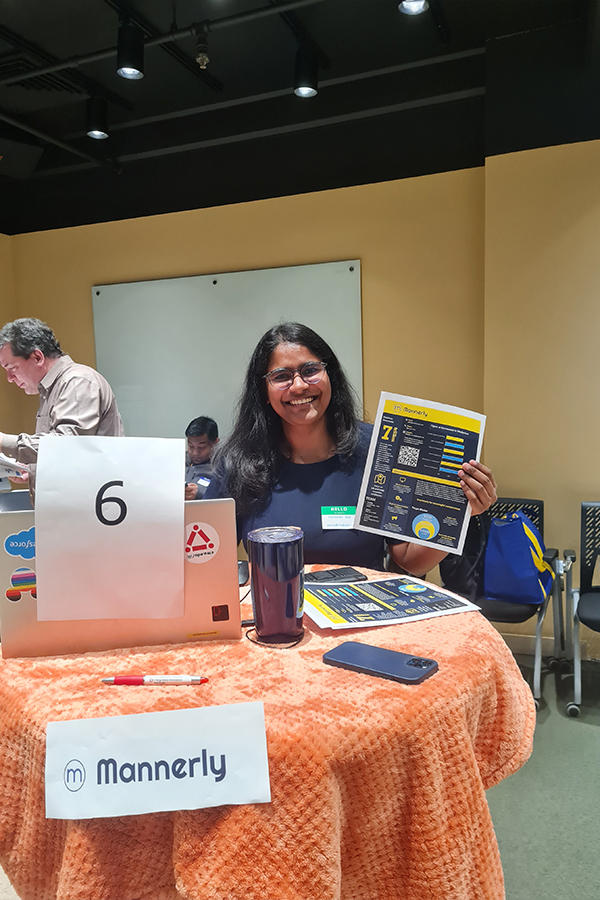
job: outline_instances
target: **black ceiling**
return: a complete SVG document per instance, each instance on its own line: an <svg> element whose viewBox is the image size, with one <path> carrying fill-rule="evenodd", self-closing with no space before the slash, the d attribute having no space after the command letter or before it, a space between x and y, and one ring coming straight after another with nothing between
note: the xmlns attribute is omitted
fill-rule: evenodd
<svg viewBox="0 0 600 900"><path fill-rule="evenodd" d="M238 202L482 165L486 155L600 136L599 18L597 0L429 0L429 10L418 16L401 15L395 0L19 0L0 0L0 231L9 234ZM117 29L120 18L137 24L145 36L145 78L129 82L116 74ZM319 93L304 100L293 94L294 63L298 45L311 48L319 61ZM86 102L91 95L107 100L110 138L96 142L85 135ZM196 33L202 24L207 32L209 63L204 71L196 64Z"/></svg>

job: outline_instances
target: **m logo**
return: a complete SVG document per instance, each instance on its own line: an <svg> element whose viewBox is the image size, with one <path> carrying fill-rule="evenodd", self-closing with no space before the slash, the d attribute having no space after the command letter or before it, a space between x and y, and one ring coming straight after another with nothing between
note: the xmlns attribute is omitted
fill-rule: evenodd
<svg viewBox="0 0 600 900"><path fill-rule="evenodd" d="M64 771L64 783L67 789L72 792L79 791L85 782L86 776L85 766L77 759L71 759L66 765Z"/></svg>

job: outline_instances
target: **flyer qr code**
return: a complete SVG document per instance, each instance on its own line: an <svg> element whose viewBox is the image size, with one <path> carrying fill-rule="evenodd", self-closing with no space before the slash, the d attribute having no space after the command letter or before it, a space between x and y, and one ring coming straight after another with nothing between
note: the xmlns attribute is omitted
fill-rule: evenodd
<svg viewBox="0 0 600 900"><path fill-rule="evenodd" d="M415 467L418 465L419 453L421 451L417 448L406 445L400 446L398 457L398 463L404 465L411 467Z"/></svg>

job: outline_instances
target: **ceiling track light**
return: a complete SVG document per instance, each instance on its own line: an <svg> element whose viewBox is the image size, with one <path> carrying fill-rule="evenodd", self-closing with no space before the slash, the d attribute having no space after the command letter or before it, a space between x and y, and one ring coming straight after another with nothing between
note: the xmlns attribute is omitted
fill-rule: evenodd
<svg viewBox="0 0 600 900"><path fill-rule="evenodd" d="M205 69L210 61L210 58L208 54L208 35L206 29L202 27L197 34L195 59L197 64L201 69Z"/></svg>
<svg viewBox="0 0 600 900"><path fill-rule="evenodd" d="M102 98L94 96L90 96L87 102L86 111L86 130L88 137L97 140L103 140L109 137L107 122L107 101Z"/></svg>
<svg viewBox="0 0 600 900"><path fill-rule="evenodd" d="M122 21L119 25L117 51L117 72L123 78L131 80L138 80L144 78L144 37L142 31L134 24L128 21Z"/></svg>
<svg viewBox="0 0 600 900"><path fill-rule="evenodd" d="M398 8L400 12L409 15L418 15L424 13L429 8L429 4L428 0L403 0L399 4Z"/></svg>
<svg viewBox="0 0 600 900"><path fill-rule="evenodd" d="M316 54L311 46L302 40L298 45L295 64L294 91L295 95L302 98L310 98L315 96L318 92L318 59Z"/></svg>

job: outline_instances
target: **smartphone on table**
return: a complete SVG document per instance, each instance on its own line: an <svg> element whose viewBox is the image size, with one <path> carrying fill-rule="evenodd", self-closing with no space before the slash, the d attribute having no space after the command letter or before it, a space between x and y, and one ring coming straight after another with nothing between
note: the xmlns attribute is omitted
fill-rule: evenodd
<svg viewBox="0 0 600 900"><path fill-rule="evenodd" d="M340 568L328 569L305 573L304 578L305 583L351 583L368 580L366 575L351 567L338 567Z"/></svg>
<svg viewBox="0 0 600 900"><path fill-rule="evenodd" d="M323 663L408 684L418 684L438 671L438 663L434 660L353 641L348 641L337 646L323 655Z"/></svg>

